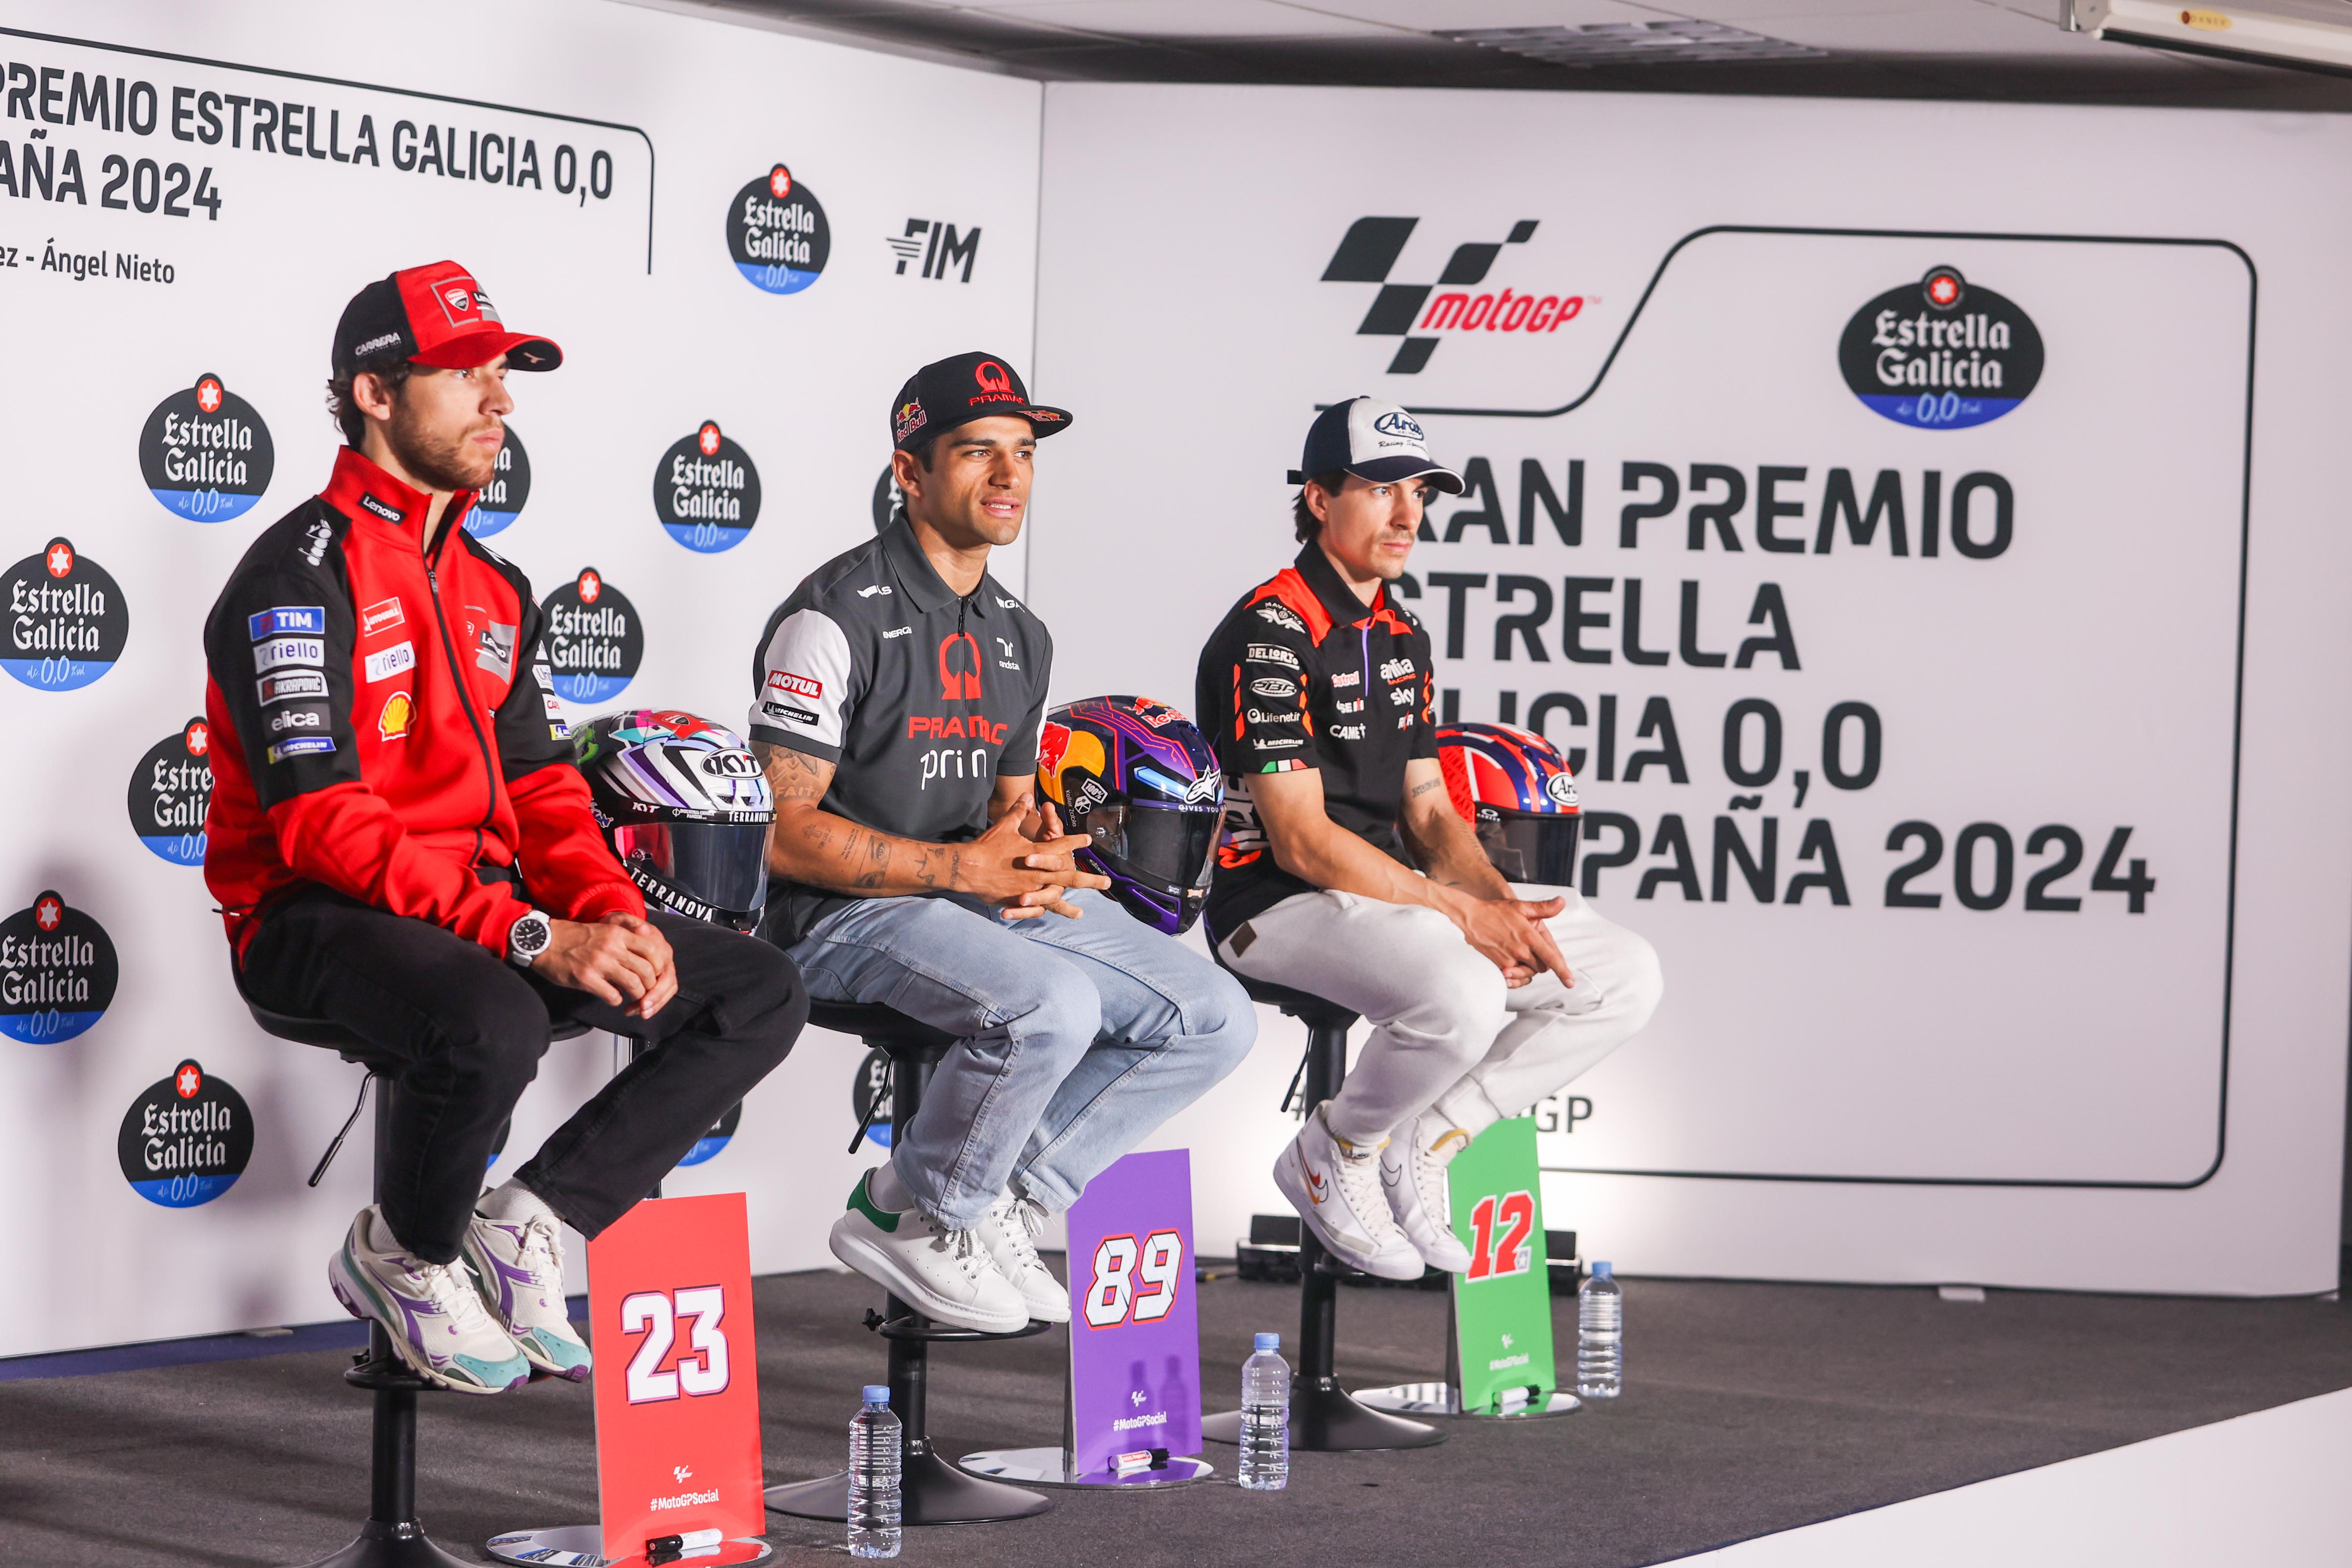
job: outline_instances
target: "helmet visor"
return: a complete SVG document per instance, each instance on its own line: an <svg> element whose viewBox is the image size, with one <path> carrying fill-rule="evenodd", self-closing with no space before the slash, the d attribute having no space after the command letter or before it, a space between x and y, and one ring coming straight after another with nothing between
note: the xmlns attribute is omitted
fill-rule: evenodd
<svg viewBox="0 0 2352 1568"><path fill-rule="evenodd" d="M620 825L612 831L615 850L625 864L652 875L688 897L723 910L740 914L757 910L763 905L767 882L765 851L768 826L757 823L660 822Z"/></svg>
<svg viewBox="0 0 2352 1568"><path fill-rule="evenodd" d="M1581 833L1581 817L1576 814L1528 814L1506 811L1491 817L1482 806L1476 833L1492 864L1507 881L1563 887L1573 886L1577 848Z"/></svg>
<svg viewBox="0 0 2352 1568"><path fill-rule="evenodd" d="M1171 893L1203 885L1208 879L1211 858L1222 817L1222 810L1115 800L1097 808L1083 820L1096 852L1117 863L1121 870Z"/></svg>

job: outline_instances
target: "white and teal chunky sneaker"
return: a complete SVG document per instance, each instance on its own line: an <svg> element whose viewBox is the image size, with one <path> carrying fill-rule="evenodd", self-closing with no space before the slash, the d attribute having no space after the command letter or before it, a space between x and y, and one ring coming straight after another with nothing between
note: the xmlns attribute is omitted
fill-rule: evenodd
<svg viewBox="0 0 2352 1568"><path fill-rule="evenodd" d="M560 1232L545 1218L536 1215L521 1219L497 1219L477 1213L463 1244L462 1258L489 1313L505 1327L531 1365L551 1375L576 1382L586 1382L592 1372L592 1353L572 1325L562 1286L563 1270Z"/></svg>
<svg viewBox="0 0 2352 1568"><path fill-rule="evenodd" d="M512 1337L490 1317L462 1264L436 1265L396 1247L374 1205L360 1211L342 1246L330 1262L330 1286L353 1317L382 1324L402 1361L425 1378L456 1392L482 1394L499 1393L528 1382L530 1364Z"/></svg>

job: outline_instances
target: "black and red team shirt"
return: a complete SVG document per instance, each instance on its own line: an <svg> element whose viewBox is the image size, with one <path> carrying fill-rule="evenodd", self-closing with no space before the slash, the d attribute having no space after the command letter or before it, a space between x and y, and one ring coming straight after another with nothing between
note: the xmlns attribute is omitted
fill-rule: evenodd
<svg viewBox="0 0 2352 1568"><path fill-rule="evenodd" d="M214 784L206 822L205 877L239 955L272 899L305 883L320 884L392 913L425 920L504 955L512 921L534 905L560 918L591 921L615 910L643 916L646 905L596 827L541 648L541 614L521 573L464 531L472 493L454 496L430 554L421 545L429 500L346 447L327 489L262 533L236 566L205 624Z"/></svg>
<svg viewBox="0 0 2352 1568"><path fill-rule="evenodd" d="M1397 826L1408 761L1439 756L1432 714L1433 667L1430 638L1415 616L1392 604L1384 585L1368 606L1356 597L1317 543L1308 542L1290 568L1252 589L1230 610L1204 647L1198 668L1195 711L1224 769L1228 805L1205 915L1213 941L1220 941L1253 915L1312 887L1278 867L1255 809L1250 783L1257 774L1319 769L1329 819L1403 863L1411 864Z"/></svg>
<svg viewBox="0 0 2352 1568"><path fill-rule="evenodd" d="M931 567L901 510L879 534L815 569L769 618L753 660L756 692L746 726L752 740L799 752L835 765L824 809L878 832L932 844L968 841L987 830L989 805L998 776L1034 776L1053 646L1044 624L985 572L971 593L959 597ZM854 897L795 883L772 888L765 935L787 946ZM853 883L859 868L845 868L843 880Z"/></svg>

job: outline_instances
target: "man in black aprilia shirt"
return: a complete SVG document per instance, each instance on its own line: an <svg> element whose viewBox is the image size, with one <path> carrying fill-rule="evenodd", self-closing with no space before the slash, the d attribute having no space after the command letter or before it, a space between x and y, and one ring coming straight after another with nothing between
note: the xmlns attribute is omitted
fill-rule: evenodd
<svg viewBox="0 0 2352 1568"><path fill-rule="evenodd" d="M1276 1163L1275 1179L1326 1247L1353 1267L1396 1279L1418 1278L1425 1264L1461 1272L1471 1259L1450 1229L1444 1166L1480 1130L1558 1089L1645 1024L1661 992L1650 945L1592 912L1572 889L1523 901L1496 870L1444 790L1430 707L1433 679L1429 637L1387 590L1403 574L1431 489L1460 493L1463 481L1429 457L1421 427L1403 408L1360 396L1325 411L1308 433L1295 515L1303 547L1295 564L1242 597L1210 638L1199 663L1196 712L1227 773L1228 813L1206 913L1211 940L1231 968L1338 1002L1376 1026L1339 1095L1320 1107Z"/></svg>
<svg viewBox="0 0 2352 1568"><path fill-rule="evenodd" d="M894 472L906 505L881 533L813 572L771 619L759 653L750 731L778 799L769 861L779 886L768 934L799 961L814 997L887 1005L959 1037L931 1078L921 1111L885 1164L861 1180L830 1239L835 1255L933 1318L992 1332L1067 1317L1066 1292L1039 1261L1033 1240L1046 1214L1066 1208L1095 1174L1225 1075L1255 1041L1255 1011L1233 978L1097 895L1108 879L1076 870L1071 854L1088 841L1034 806L1036 752L1053 647L1043 625L985 571L991 549L1014 541L1024 518L1035 440L1066 426L1067 413L1034 404L1003 361L975 353L926 366L902 390L891 414Z"/></svg>

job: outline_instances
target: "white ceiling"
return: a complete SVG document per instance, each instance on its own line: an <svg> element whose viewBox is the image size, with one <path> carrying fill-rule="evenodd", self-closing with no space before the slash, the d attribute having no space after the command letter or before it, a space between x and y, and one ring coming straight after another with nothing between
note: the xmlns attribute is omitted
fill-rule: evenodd
<svg viewBox="0 0 2352 1568"><path fill-rule="evenodd" d="M1497 88L1525 90L1643 90L2174 103L2283 109L2352 110L2352 81L2274 68L2149 51L2062 29L2059 0L631 0L668 8L721 12L743 21L1053 79L1281 82ZM1817 58L1565 67L1441 37L1475 28L1638 24L1674 18L1701 19L1828 52Z"/></svg>

